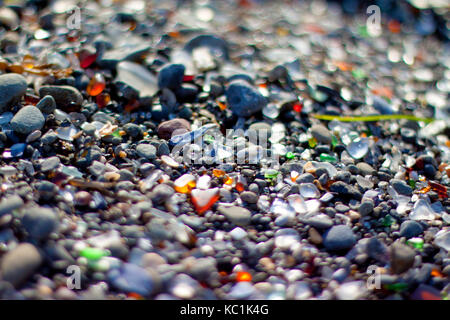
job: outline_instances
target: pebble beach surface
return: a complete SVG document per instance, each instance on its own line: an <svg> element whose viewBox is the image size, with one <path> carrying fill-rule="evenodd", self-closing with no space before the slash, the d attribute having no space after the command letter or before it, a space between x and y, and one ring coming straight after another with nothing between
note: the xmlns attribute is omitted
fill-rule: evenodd
<svg viewBox="0 0 450 320"><path fill-rule="evenodd" d="M0 299L197 299L448 300L450 292L450 138L450 56L448 30L450 12L436 1L427 9L422 1L384 1L378 34L368 26L365 1L74 1L18 1L5 1L0 10Z"/></svg>

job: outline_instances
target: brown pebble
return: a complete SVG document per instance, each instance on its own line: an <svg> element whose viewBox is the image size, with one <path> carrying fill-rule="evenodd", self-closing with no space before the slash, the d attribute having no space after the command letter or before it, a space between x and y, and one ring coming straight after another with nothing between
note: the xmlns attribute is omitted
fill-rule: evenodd
<svg viewBox="0 0 450 320"><path fill-rule="evenodd" d="M308 232L309 236L309 241L313 244L318 245L322 244L323 239L319 232L314 228L310 228Z"/></svg>
<svg viewBox="0 0 450 320"><path fill-rule="evenodd" d="M168 140L171 138L173 133L180 134L182 134L190 131L191 129L190 123L187 120L183 119L178 118L171 120L162 122L157 128L157 133L159 137L163 139Z"/></svg>
<svg viewBox="0 0 450 320"><path fill-rule="evenodd" d="M77 205L84 206L88 206L91 200L92 200L92 196L89 192L85 191L80 191L76 193L74 199L75 197L75 202Z"/></svg>

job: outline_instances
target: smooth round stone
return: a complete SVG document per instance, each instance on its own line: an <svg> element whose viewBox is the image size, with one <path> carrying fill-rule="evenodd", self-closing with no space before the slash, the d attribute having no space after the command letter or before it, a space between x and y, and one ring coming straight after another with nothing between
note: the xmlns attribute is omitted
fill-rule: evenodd
<svg viewBox="0 0 450 320"><path fill-rule="evenodd" d="M97 131L97 127L93 124L91 123L87 123L87 122L82 125L82 129L85 133L86 135L90 136L94 136L96 131Z"/></svg>
<svg viewBox="0 0 450 320"><path fill-rule="evenodd" d="M234 114L240 117L248 117L257 112L262 110L266 106L267 102L266 98L260 94L258 90L250 85L246 82L242 80L235 80L229 84L227 88L225 93L227 100L227 102L231 109Z"/></svg>
<svg viewBox="0 0 450 320"><path fill-rule="evenodd" d="M81 93L74 87L66 85L62 86L44 85L39 90L39 95L42 97L49 95L53 97L58 107L59 108L64 110L69 109L77 108L81 107L83 101L83 97Z"/></svg>
<svg viewBox="0 0 450 320"><path fill-rule="evenodd" d="M360 159L364 157L367 153L369 149L369 142L367 138L358 138L352 142L348 145L347 146L347 151L352 158L356 159Z"/></svg>
<svg viewBox="0 0 450 320"><path fill-rule="evenodd" d="M312 135L318 142L323 143L329 145L332 141L332 137L331 133L325 126L321 125L313 125L310 130Z"/></svg>
<svg viewBox="0 0 450 320"><path fill-rule="evenodd" d="M325 233L324 238L323 244L327 250L340 250L349 249L353 247L356 242L356 238L352 230L348 226L344 225L338 225L334 226Z"/></svg>
<svg viewBox="0 0 450 320"><path fill-rule="evenodd" d="M119 269L115 269L111 270L108 274L108 278L109 282L112 286L118 290L128 293L137 293L147 298L152 292L154 288L154 284L152 279L149 273L144 269L136 265L129 263L124 263Z"/></svg>
<svg viewBox="0 0 450 320"><path fill-rule="evenodd" d="M243 229L239 227L236 227L229 233L232 238L237 241L242 240L247 237L247 232Z"/></svg>
<svg viewBox="0 0 450 320"><path fill-rule="evenodd" d="M361 215L362 216L366 216L372 213L374 208L374 203L371 201L364 201L366 202L362 202L358 209L358 211Z"/></svg>
<svg viewBox="0 0 450 320"><path fill-rule="evenodd" d="M27 83L25 78L21 75L13 73L6 74L0 75L0 112L6 111L6 109L16 102L19 102L20 98L25 94L27 87Z"/></svg>
<svg viewBox="0 0 450 320"><path fill-rule="evenodd" d="M170 64L163 67L160 71L158 75L158 86L160 89L167 88L174 90L180 87L183 81L184 74L185 70L185 66L181 64Z"/></svg>
<svg viewBox="0 0 450 320"><path fill-rule="evenodd" d="M360 200L362 196L360 192L358 191L353 187L342 181L335 181L330 187L330 191L336 193L340 196L352 197L353 198L357 200Z"/></svg>
<svg viewBox="0 0 450 320"><path fill-rule="evenodd" d="M140 126L133 123L128 123L124 125L123 128L128 135L133 138L137 138L142 137L143 131Z"/></svg>
<svg viewBox="0 0 450 320"><path fill-rule="evenodd" d="M421 224L419 222L411 220L406 220L401 224L400 229L400 235L401 237L405 237L408 239L410 238L419 236L423 232L423 228Z"/></svg>
<svg viewBox="0 0 450 320"><path fill-rule="evenodd" d="M46 95L40 100L36 106L39 110L45 114L50 114L54 112L56 108L56 102L54 98L50 95Z"/></svg>
<svg viewBox="0 0 450 320"><path fill-rule="evenodd" d="M14 131L22 134L27 135L36 130L42 129L45 123L45 119L41 111L37 108L33 106L25 106L18 111L11 121L11 125Z"/></svg>
<svg viewBox="0 0 450 320"><path fill-rule="evenodd" d="M303 183L299 185L299 191L301 195L305 198L319 198L320 196L320 192L316 186L314 184L310 183Z"/></svg>
<svg viewBox="0 0 450 320"><path fill-rule="evenodd" d="M396 179L392 179L390 182L390 183L392 186L399 194L407 196L411 196L413 191L412 189L405 181Z"/></svg>
<svg viewBox="0 0 450 320"><path fill-rule="evenodd" d="M58 228L59 223L59 219L58 214L53 210L48 208L32 207L28 208L25 214L22 219L22 224L25 229L31 238L38 240L42 240L48 238L49 235Z"/></svg>
<svg viewBox="0 0 450 320"><path fill-rule="evenodd" d="M154 145L141 143L136 147L136 151L139 156L150 160L153 159L155 159L157 154L157 149L153 146Z"/></svg>
<svg viewBox="0 0 450 320"><path fill-rule="evenodd" d="M28 243L22 243L3 256L0 267L2 280L6 281L17 287L24 283L31 275L33 275L42 263L43 259L37 248L33 245Z"/></svg>
<svg viewBox="0 0 450 320"><path fill-rule="evenodd" d="M412 267L414 263L415 257L415 251L410 247L397 242L391 246L391 252L390 250L391 258L391 267L392 271L396 274L400 274L406 271Z"/></svg>
<svg viewBox="0 0 450 320"><path fill-rule="evenodd" d="M361 162L356 165L356 166L359 170L361 172L362 176L370 175L374 175L376 172L374 168L368 164L364 162Z"/></svg>
<svg viewBox="0 0 450 320"><path fill-rule="evenodd" d="M245 191L241 193L240 196L242 200L248 203L253 203L251 204L257 203L259 197L258 196L256 193L249 191Z"/></svg>
<svg viewBox="0 0 450 320"><path fill-rule="evenodd" d="M159 124L157 128L157 132L159 137L163 139L168 140L173 136L171 135L177 135L189 132L191 131L191 127L189 122L188 121L184 119L177 118L171 120L165 121Z"/></svg>
<svg viewBox="0 0 450 320"><path fill-rule="evenodd" d="M325 229L329 228L333 225L333 221L328 215L324 214L319 214L309 218L304 222L307 224L318 229Z"/></svg>
<svg viewBox="0 0 450 320"><path fill-rule="evenodd" d="M314 177L311 173L304 173L297 177L296 182L300 184L305 183L311 183L313 182L315 178Z"/></svg>
<svg viewBox="0 0 450 320"><path fill-rule="evenodd" d="M242 207L234 206L218 206L218 211L222 214L232 223L238 226L246 226L250 223L251 219L251 212L247 209Z"/></svg>

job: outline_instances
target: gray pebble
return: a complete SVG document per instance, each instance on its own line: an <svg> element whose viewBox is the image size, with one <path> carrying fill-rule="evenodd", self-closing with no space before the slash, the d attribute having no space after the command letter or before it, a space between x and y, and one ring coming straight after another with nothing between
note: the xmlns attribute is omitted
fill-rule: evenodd
<svg viewBox="0 0 450 320"><path fill-rule="evenodd" d="M374 203L371 201L365 201L363 202L362 202L358 209L358 211L361 215L362 216L366 216L372 213L374 208Z"/></svg>
<svg viewBox="0 0 450 320"><path fill-rule="evenodd" d="M356 165L356 166L359 170L363 176L370 175L374 175L376 171L375 170L373 167L368 164L364 162L361 162Z"/></svg>
<svg viewBox="0 0 450 320"><path fill-rule="evenodd" d="M253 192L249 191L245 191L241 193L240 196L243 201L250 203L257 203L258 199L258 195Z"/></svg>
<svg viewBox="0 0 450 320"><path fill-rule="evenodd" d="M32 207L28 208L25 214L22 219L22 224L25 229L31 238L38 240L43 240L47 238L51 233L57 229L59 223L58 214L53 210L48 208Z"/></svg>
<svg viewBox="0 0 450 320"><path fill-rule="evenodd" d="M53 97L58 107L63 110L68 109L74 108L78 108L82 105L83 101L83 97L79 91L74 87L66 85L60 86L48 85L44 85L39 90L39 95L42 97L49 95Z"/></svg>
<svg viewBox="0 0 450 320"><path fill-rule="evenodd" d="M408 239L410 238L419 236L423 231L423 227L422 226L419 222L412 220L406 220L401 224L400 229L400 235L401 237L405 237Z"/></svg>
<svg viewBox="0 0 450 320"><path fill-rule="evenodd" d="M54 112L56 108L56 104L55 100L52 96L48 95L46 95L40 100L36 106L38 108L44 113L46 114L50 114Z"/></svg>
<svg viewBox="0 0 450 320"><path fill-rule="evenodd" d="M184 74L185 70L185 66L181 64L170 64L163 67L160 71L158 75L158 86L160 89L167 88L175 90L180 87L183 81Z"/></svg>
<svg viewBox="0 0 450 320"><path fill-rule="evenodd" d="M0 112L6 111L8 107L15 103L19 102L20 98L25 94L27 87L27 83L25 78L21 75L15 73L6 74L0 75Z"/></svg>
<svg viewBox="0 0 450 320"><path fill-rule="evenodd" d="M399 194L407 196L411 196L413 191L412 189L405 181L396 179L393 179L389 181L392 186Z"/></svg>
<svg viewBox="0 0 450 320"><path fill-rule="evenodd" d="M325 233L323 242L326 249L329 250L337 250L350 249L356 242L356 238L352 230L348 226L342 225L334 226Z"/></svg>
<svg viewBox="0 0 450 320"><path fill-rule="evenodd" d="M246 82L242 80L236 80L231 82L227 88L225 94L229 105L231 109L234 114L240 117L248 117L257 112L263 109L267 102L266 98L260 94L258 90L250 85Z"/></svg>
<svg viewBox="0 0 450 320"><path fill-rule="evenodd" d="M45 119L42 113L39 109L34 106L25 106L18 111L11 121L11 125L14 131L18 132L18 133L26 135L36 130L41 130L45 123Z"/></svg>
<svg viewBox="0 0 450 320"><path fill-rule="evenodd" d="M247 209L242 207L234 206L218 206L218 211L222 214L231 222L236 225L241 226L245 226L249 224L251 219L251 212Z"/></svg>
<svg viewBox="0 0 450 320"><path fill-rule="evenodd" d="M156 158L157 154L157 149L153 146L154 145L141 143L136 147L136 151L139 156L149 160L154 159Z"/></svg>
<svg viewBox="0 0 450 320"><path fill-rule="evenodd" d="M332 140L332 136L331 133L325 126L321 125L313 125L310 130L312 135L318 142L326 144L331 144Z"/></svg>

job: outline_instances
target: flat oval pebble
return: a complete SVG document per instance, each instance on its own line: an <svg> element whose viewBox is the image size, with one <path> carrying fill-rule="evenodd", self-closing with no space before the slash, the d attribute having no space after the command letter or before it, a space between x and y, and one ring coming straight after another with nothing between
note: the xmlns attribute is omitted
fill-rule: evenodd
<svg viewBox="0 0 450 320"><path fill-rule="evenodd" d="M58 108L65 110L79 109L83 102L83 97L81 93L74 87L65 85L61 86L45 85L47 86L42 86L39 90L39 95L43 98L48 95L53 97L55 101Z"/></svg>
<svg viewBox="0 0 450 320"><path fill-rule="evenodd" d="M36 247L29 243L22 243L4 255L0 264L0 268L2 277L2 280L6 281L17 287L22 284L31 276L32 276L42 263L43 262L43 258Z"/></svg>

